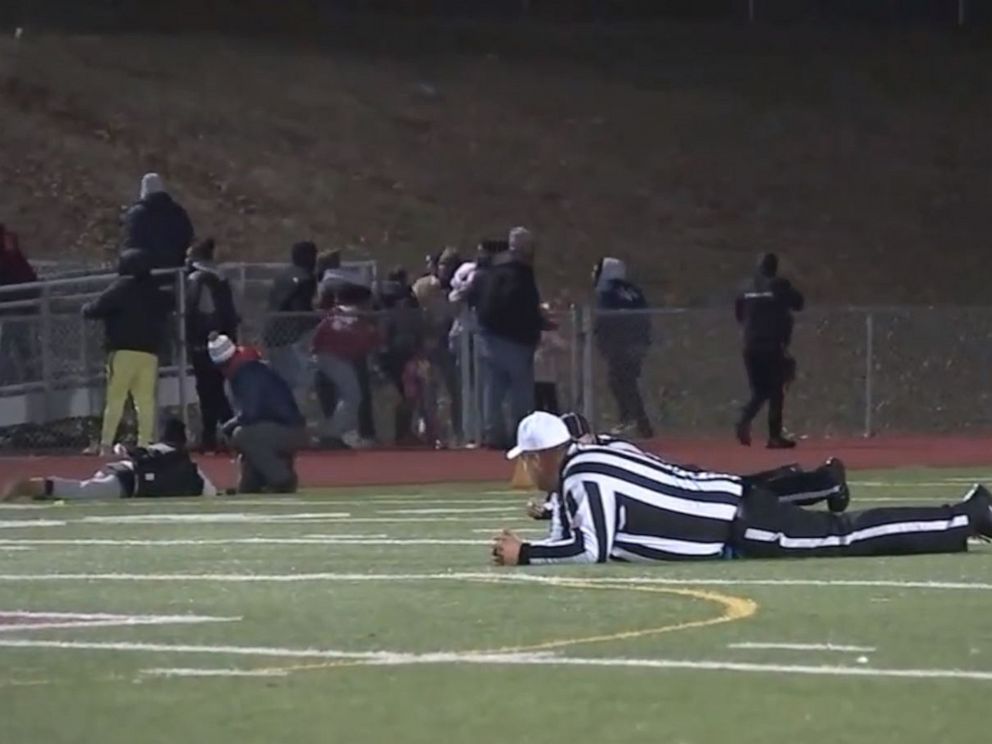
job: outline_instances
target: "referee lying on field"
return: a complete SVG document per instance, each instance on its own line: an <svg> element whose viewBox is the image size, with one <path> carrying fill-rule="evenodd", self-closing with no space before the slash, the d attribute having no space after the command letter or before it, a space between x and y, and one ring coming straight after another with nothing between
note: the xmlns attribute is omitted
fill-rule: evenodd
<svg viewBox="0 0 992 744"><path fill-rule="evenodd" d="M992 496L981 484L973 487L962 502L948 506L884 508L840 514L805 509L780 501L776 495L735 475L689 470L666 463L632 446L622 449L596 444L576 444L563 420L550 414L536 411L518 425L517 444L506 456L510 459L521 457L532 481L543 491L564 494L561 538L526 543L506 529L493 540L494 562L507 565L736 558L864 556L965 552L969 536L992 537Z"/></svg>
<svg viewBox="0 0 992 744"><path fill-rule="evenodd" d="M752 474L741 476L742 482L749 487L759 487L776 495L781 502L802 506L811 506L825 501L831 512L840 513L846 510L850 502L850 494L846 479L846 469L840 458L830 458L821 466L809 472L794 464ZM580 444L593 444L638 454L646 454L630 442L608 435L594 433L585 417L577 413L566 413L561 417L574 441ZM550 520L549 536L556 537L562 535L561 518L563 501L558 491L553 491L542 501L534 499L527 504L527 514L537 520ZM694 466L682 466L685 470L702 471Z"/></svg>

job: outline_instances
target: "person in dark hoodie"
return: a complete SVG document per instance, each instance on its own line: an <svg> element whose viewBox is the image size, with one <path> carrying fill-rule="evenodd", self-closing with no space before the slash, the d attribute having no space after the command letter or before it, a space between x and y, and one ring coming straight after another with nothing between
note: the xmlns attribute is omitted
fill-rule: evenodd
<svg viewBox="0 0 992 744"><path fill-rule="evenodd" d="M218 450L217 426L230 419L233 415L225 393L223 376L210 359L207 346L210 334L216 332L235 340L239 321L229 280L222 275L215 261L215 240L209 238L191 247L188 252L187 267L186 318L187 338L200 407L202 425L199 449L204 452L214 452Z"/></svg>
<svg viewBox="0 0 992 744"><path fill-rule="evenodd" d="M186 251L193 241L194 233L193 226L185 209L173 199L166 190L162 178L156 173L146 173L141 180L139 200L128 209L124 219L124 249L136 249L148 252L150 269L172 268L177 269L183 267L186 257ZM162 281L163 285L172 280L168 278Z"/></svg>
<svg viewBox="0 0 992 744"><path fill-rule="evenodd" d="M478 339L481 377L483 392L483 445L491 448L506 449L509 442L503 408L504 399L509 396L511 417L510 430L515 432L518 422L534 410L534 358L544 324L533 266L535 249L532 235L526 228L517 227L510 231L508 252L496 254L491 267L477 273L471 292L470 304L475 304L480 331Z"/></svg>
<svg viewBox="0 0 992 744"><path fill-rule="evenodd" d="M775 253L767 253L760 257L757 271L749 287L736 298L734 315L743 328L744 361L752 397L744 407L735 428L736 436L742 445L751 446L751 422L766 401L768 404L768 449L794 448L796 442L783 436L783 409L786 383L794 371L794 364L788 352L794 322L793 313L804 309L804 297L788 280L778 275L778 259Z"/></svg>
<svg viewBox="0 0 992 744"><path fill-rule="evenodd" d="M237 489L239 493L294 493L299 486L294 462L296 453L307 445L305 421L287 384L278 374L256 356L238 347L226 335L212 334L208 342L209 357L219 368L227 381L236 415L222 426L223 432L238 453L239 479Z"/></svg>
<svg viewBox="0 0 992 744"><path fill-rule="evenodd" d="M651 319L645 311L647 304L644 294L637 286L627 280L627 270L624 261L606 256L595 267L593 277L595 284L597 314L595 318L594 335L597 346L606 363L609 387L617 405L620 423L612 433L620 436L635 429L639 437L648 438L653 436L653 429L646 412L639 386L643 363L651 343Z"/></svg>
<svg viewBox="0 0 992 744"><path fill-rule="evenodd" d="M291 252L291 263L275 277L268 297L268 310L270 314L263 333L263 339L271 365L295 393L305 384L307 357L301 341L305 335L316 326L317 318L313 313L317 282L316 272L317 248L313 242L303 241L293 245Z"/></svg>
<svg viewBox="0 0 992 744"><path fill-rule="evenodd" d="M146 447L153 439L155 431L156 403L156 388L159 361L158 354L165 340L167 315L172 306L169 299L156 285L150 273L149 256L145 251L130 249L120 255L118 269L120 277L96 299L81 308L84 319L103 320L108 354L106 403L99 452L105 455L110 453L128 395L132 398L137 414L138 429L137 444Z"/></svg>

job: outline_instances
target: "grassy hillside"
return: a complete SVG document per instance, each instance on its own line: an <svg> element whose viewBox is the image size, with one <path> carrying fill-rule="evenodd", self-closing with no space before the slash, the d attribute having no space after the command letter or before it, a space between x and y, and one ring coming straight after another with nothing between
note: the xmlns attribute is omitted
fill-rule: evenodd
<svg viewBox="0 0 992 744"><path fill-rule="evenodd" d="M0 42L0 217L18 227L35 256L101 255L116 242L119 207L133 198L142 171L158 169L193 215L198 232L217 235L231 258L278 259L294 239L313 236L321 245L360 245L384 262L418 267L424 253L448 244L470 245L515 223L531 225L541 237L544 284L585 289L590 265L602 253L627 257L658 302L717 303L746 274L760 249L787 255L786 267L819 303L987 302L984 275L992 226L992 52L960 36L875 36L862 32L739 29L697 26L627 29L406 25L343 28L319 43L160 36L66 37L33 33Z"/></svg>

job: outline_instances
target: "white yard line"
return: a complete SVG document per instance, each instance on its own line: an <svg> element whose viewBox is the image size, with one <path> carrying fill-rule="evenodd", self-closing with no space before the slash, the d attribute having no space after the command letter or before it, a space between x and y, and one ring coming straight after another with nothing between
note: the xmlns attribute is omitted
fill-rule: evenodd
<svg viewBox="0 0 992 744"><path fill-rule="evenodd" d="M97 642L0 639L0 647L183 654L197 654L296 659L303 658L353 661L378 666L394 666L416 664L487 664L553 666L577 666L607 668L637 668L671 670L740 672L778 674L924 679L950 679L992 681L992 671L935 668L903 669L817 665L794 665L747 663L719 660L624 658L589 658L552 656L541 654L517 654L445 652L418 654L380 651L360 652L331 649L192 645L119 642ZM274 672L287 671L276 668Z"/></svg>
<svg viewBox="0 0 992 744"><path fill-rule="evenodd" d="M4 520L0 521L0 529L35 527L66 526L68 522L59 520L52 520L36 519L34 520Z"/></svg>
<svg viewBox="0 0 992 744"><path fill-rule="evenodd" d="M921 488L944 487L962 487L966 484L974 483L979 481L973 479L969 479L964 481L940 480L942 481L914 481L910 482L894 481L882 481L878 480L866 481L854 480L848 481L848 485L852 487L885 488Z"/></svg>
<svg viewBox="0 0 992 744"><path fill-rule="evenodd" d="M53 612L7 611L0 610L0 622L5 618L21 618L28 620L35 618L51 619L44 622L4 625L0 624L0 633L24 632L36 630L150 625L193 624L240 621L242 617L224 617L189 615L125 615L100 613L96 614Z"/></svg>
<svg viewBox="0 0 992 744"><path fill-rule="evenodd" d="M734 649L761 650L779 650L812 651L846 652L857 653L870 653L876 651L875 647L815 643L776 643L744 642L727 644L727 648Z"/></svg>
<svg viewBox="0 0 992 744"><path fill-rule="evenodd" d="M464 581L495 581L555 585L570 581L580 581L585 584L637 584L679 586L729 586L883 588L941 590L991 591L991 583L928 581L802 579L679 579L636 576L590 577L575 574L567 576L545 575L494 571L490 572L465 572L408 574L314 573L267 574L195 573L180 574L132 573L60 573L0 574L0 582L68 581L175 582L265 583L330 582L403 582L445 580ZM471 541L475 544L487 544L487 541Z"/></svg>
<svg viewBox="0 0 992 744"><path fill-rule="evenodd" d="M179 520L172 518L157 521L154 514L140 515L140 520L129 517L87 517L62 521L46 520L12 520L1 527L63 527L73 524L92 524L96 523L106 526L171 526L179 524L334 524L349 525L362 523L379 524L432 523L476 523L500 518L509 522L531 521L521 509L503 516L484 513L474 517L449 516L395 517L344 517L337 514L328 514L321 518L298 519L285 515L260 515L251 519L225 519L226 514L210 514L204 519L199 518Z"/></svg>
<svg viewBox="0 0 992 744"><path fill-rule="evenodd" d="M386 546L443 545L488 545L490 541L475 539L466 539L420 538L400 539L339 536L328 535L296 538L266 538L260 537L242 538L192 539L120 539L98 538L63 539L32 539L9 541L18 544L41 546L59 546L156 547L235 545L363 545ZM6 541L0 541L1 546Z"/></svg>
<svg viewBox="0 0 992 744"><path fill-rule="evenodd" d="M279 669L261 669L257 670L241 669L178 668L177 668L152 668L141 670L140 674L144 676L167 677L283 677L288 676L289 672Z"/></svg>
<svg viewBox="0 0 992 744"><path fill-rule="evenodd" d="M215 512L211 513L152 513L136 515L89 516L79 520L83 523L116 524L230 523L236 524L247 523L263 523L338 520L349 517L351 513L343 512L312 512L277 514L234 512Z"/></svg>
<svg viewBox="0 0 992 744"><path fill-rule="evenodd" d="M380 510L376 513L386 515L432 515L457 514L461 513L472 514L476 513L481 514L486 514L494 512L506 512L508 508L515 506L511 504L505 504L497 507L484 506L477 508L460 507L446 508L399 509Z"/></svg>

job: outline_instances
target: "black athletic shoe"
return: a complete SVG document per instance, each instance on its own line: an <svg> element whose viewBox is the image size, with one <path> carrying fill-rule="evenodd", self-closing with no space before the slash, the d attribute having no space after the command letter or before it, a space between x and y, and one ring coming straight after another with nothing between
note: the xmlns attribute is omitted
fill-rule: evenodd
<svg viewBox="0 0 992 744"><path fill-rule="evenodd" d="M983 484L975 484L964 497L963 503L968 511L971 526L975 534L984 538L992 539L992 495Z"/></svg>
<svg viewBox="0 0 992 744"><path fill-rule="evenodd" d="M735 434L739 443L744 446L751 446L752 441L751 439L750 424L746 422L742 421L735 424Z"/></svg>
<svg viewBox="0 0 992 744"><path fill-rule="evenodd" d="M767 449L791 449L796 447L796 442L793 440L780 436L781 437L770 438L767 443Z"/></svg>
<svg viewBox="0 0 992 744"><path fill-rule="evenodd" d="M827 500L827 504L830 511L834 513L842 513L847 509L850 503L850 493L846 479L846 468L843 462L839 458L833 457L827 460L825 464L826 468L831 471L841 487L839 491L829 496Z"/></svg>

